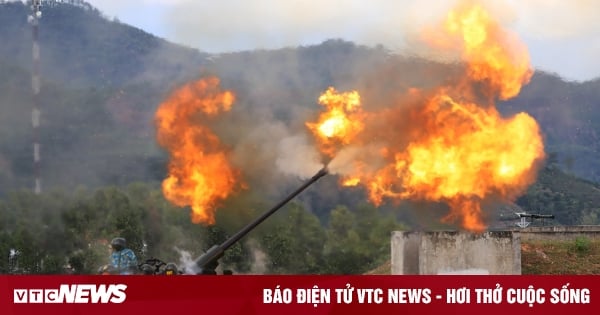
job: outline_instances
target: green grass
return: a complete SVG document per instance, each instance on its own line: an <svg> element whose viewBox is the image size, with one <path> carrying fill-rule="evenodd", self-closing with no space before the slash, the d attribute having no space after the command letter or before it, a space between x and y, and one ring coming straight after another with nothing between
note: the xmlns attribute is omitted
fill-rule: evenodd
<svg viewBox="0 0 600 315"><path fill-rule="evenodd" d="M540 274L549 275L572 274L587 274L600 275L600 240L591 240L585 237L581 237L574 240L566 241L532 241L522 242L521 247L522 263L522 274L527 274L531 275Z"/></svg>

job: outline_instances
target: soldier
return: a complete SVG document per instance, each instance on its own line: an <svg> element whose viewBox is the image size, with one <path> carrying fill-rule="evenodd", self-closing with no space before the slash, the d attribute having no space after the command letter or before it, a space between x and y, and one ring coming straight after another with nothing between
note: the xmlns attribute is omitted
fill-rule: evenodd
<svg viewBox="0 0 600 315"><path fill-rule="evenodd" d="M178 273L178 269L176 264L171 262L169 263L167 263L162 274L170 276L173 275L177 275Z"/></svg>
<svg viewBox="0 0 600 315"><path fill-rule="evenodd" d="M112 271L116 274L127 275L136 273L138 269L138 265L137 258L134 252L130 249L126 247L126 240L121 237L116 237L111 242L112 251L110 259L110 266Z"/></svg>
<svg viewBox="0 0 600 315"><path fill-rule="evenodd" d="M149 264L145 263L140 266L140 270L141 270L143 275L155 275L156 273L156 268Z"/></svg>

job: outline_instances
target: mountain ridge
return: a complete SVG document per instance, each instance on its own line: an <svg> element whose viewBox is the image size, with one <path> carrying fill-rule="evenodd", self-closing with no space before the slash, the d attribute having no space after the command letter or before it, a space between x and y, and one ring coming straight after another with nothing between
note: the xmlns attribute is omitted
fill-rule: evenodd
<svg viewBox="0 0 600 315"><path fill-rule="evenodd" d="M235 127L247 134L254 134L256 125L278 129L277 124L302 126L314 109L317 95L328 87L365 90L365 98L384 107L412 87L428 88L452 80L461 65L443 64L416 57L394 54L382 46L371 47L359 45L340 39L331 39L317 45L225 53L213 55L166 41L136 28L107 18L95 8L54 1L54 5L45 7L40 34L42 61L42 140L43 174L48 187L123 185L137 181L160 182L165 173L166 155L155 143L153 111L175 87L206 74L218 74L224 87L235 90L239 97ZM600 182L600 79L583 82L568 82L550 73L536 71L530 83L524 86L518 97L498 103L498 110L508 116L524 110L532 115L542 127L546 142L547 164L594 183ZM0 83L0 135L4 139L0 146L0 180L5 190L27 188L32 178L30 114L31 28L26 21L29 7L19 2L0 3L0 37L5 45L0 46L0 75L8 79ZM249 176L251 182L260 182L267 193L279 190L275 180L279 175L271 169L262 169ZM393 97L383 99L376 93L368 92L375 86ZM577 212L594 213L599 210L589 204ZM240 140L225 133L223 140L231 144ZM270 157L266 146L259 157ZM321 203L328 200L319 196Z"/></svg>

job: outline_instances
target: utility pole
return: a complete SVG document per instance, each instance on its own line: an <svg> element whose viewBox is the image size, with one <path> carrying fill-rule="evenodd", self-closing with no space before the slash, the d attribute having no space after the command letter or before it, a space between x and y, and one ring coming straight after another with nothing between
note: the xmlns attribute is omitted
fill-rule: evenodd
<svg viewBox="0 0 600 315"><path fill-rule="evenodd" d="M35 180L34 189L35 194L40 194L42 190L40 162L41 162L40 148L40 134L39 129L41 112L40 109L40 99L39 95L40 91L40 48L38 40L39 34L39 21L42 15L41 10L41 0L31 0L31 13L28 17L28 21L32 26L32 39L33 43L32 48L32 81L33 103L32 116L33 138L33 163Z"/></svg>

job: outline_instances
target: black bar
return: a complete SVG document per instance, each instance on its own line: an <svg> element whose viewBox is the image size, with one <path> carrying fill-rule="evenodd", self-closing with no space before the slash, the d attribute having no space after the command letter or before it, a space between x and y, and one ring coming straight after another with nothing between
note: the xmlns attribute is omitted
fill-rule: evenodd
<svg viewBox="0 0 600 315"><path fill-rule="evenodd" d="M519 213L519 217L539 218L545 218L554 219L554 215L535 214L527 214Z"/></svg>

